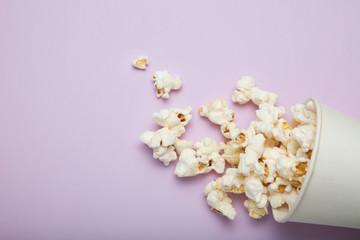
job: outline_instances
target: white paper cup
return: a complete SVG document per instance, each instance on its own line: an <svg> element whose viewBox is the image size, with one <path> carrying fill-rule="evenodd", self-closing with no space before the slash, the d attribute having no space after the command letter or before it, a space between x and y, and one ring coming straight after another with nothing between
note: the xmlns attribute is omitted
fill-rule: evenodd
<svg viewBox="0 0 360 240"><path fill-rule="evenodd" d="M283 223L287 221L356 228L360 228L360 121L320 103L316 99L312 99L315 104L317 112L317 131L310 163L304 182L294 205L290 212L286 209L273 209L273 215L276 221Z"/></svg>

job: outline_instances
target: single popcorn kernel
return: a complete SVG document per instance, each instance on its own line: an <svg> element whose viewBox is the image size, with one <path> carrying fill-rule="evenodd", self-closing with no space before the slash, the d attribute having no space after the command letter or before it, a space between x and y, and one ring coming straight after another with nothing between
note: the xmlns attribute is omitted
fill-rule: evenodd
<svg viewBox="0 0 360 240"><path fill-rule="evenodd" d="M139 57L133 61L133 66L139 69L145 70L147 66L149 63L148 57L146 56L141 56Z"/></svg>
<svg viewBox="0 0 360 240"><path fill-rule="evenodd" d="M159 97L165 98L169 98L169 94L171 90L175 90L180 89L182 85L182 82L179 75L174 78L165 70L166 71L157 71L151 78L155 81L154 86L156 90L156 96Z"/></svg>

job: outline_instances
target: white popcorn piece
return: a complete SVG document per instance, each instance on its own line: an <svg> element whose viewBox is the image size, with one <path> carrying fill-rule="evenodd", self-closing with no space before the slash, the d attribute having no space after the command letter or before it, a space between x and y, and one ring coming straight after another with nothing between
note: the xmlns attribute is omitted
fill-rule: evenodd
<svg viewBox="0 0 360 240"><path fill-rule="evenodd" d="M186 149L182 151L175 169L175 174L179 177L187 177L194 176L198 174L202 174L210 172L212 169L218 173L223 173L225 168L225 161L223 157L219 153L222 149L222 147L214 141L209 138L206 138L201 142L196 143L194 147L195 147L196 151L192 149Z"/></svg>
<svg viewBox="0 0 360 240"><path fill-rule="evenodd" d="M262 156L263 161L265 165L265 183L272 183L275 179L277 175L276 162L277 159L281 156L286 154L286 150L282 148L277 147L273 147L269 148L270 147L266 148L265 149Z"/></svg>
<svg viewBox="0 0 360 240"><path fill-rule="evenodd" d="M132 62L133 66L139 69L143 69L142 70L146 69L148 64L149 64L149 61L147 56L141 56L139 57Z"/></svg>
<svg viewBox="0 0 360 240"><path fill-rule="evenodd" d="M274 93L268 92L255 87L254 80L253 78L248 76L244 76L236 83L238 90L233 91L232 100L233 102L237 102L240 104L244 104L250 101L250 99L252 100L254 104L259 105L263 103L268 103L273 105L276 103L278 96Z"/></svg>
<svg viewBox="0 0 360 240"><path fill-rule="evenodd" d="M180 155L185 149L189 149L189 148L191 149L193 145L193 141L191 140L185 140L177 139L174 145L177 153Z"/></svg>
<svg viewBox="0 0 360 240"><path fill-rule="evenodd" d="M278 98L278 97L275 93L267 92L256 87L252 89L251 98L254 104L259 105L264 103L268 103L274 105L276 102Z"/></svg>
<svg viewBox="0 0 360 240"><path fill-rule="evenodd" d="M304 104L296 104L296 105L291 107L292 117L293 115L294 120L302 124L316 124L316 111L314 102L311 99Z"/></svg>
<svg viewBox="0 0 360 240"><path fill-rule="evenodd" d="M165 98L169 98L169 94L171 90L175 90L179 89L182 85L182 81L178 75L174 78L165 70L166 71L157 71L152 77L155 82L154 84L156 91L156 96L159 97Z"/></svg>
<svg viewBox="0 0 360 240"><path fill-rule="evenodd" d="M276 159L276 169L279 175L284 178L290 180L294 179L294 176L299 175L297 176L304 175L306 172L307 168L307 164L309 160L308 158L301 154L298 158L292 154L285 154L287 155L282 155Z"/></svg>
<svg viewBox="0 0 360 240"><path fill-rule="evenodd" d="M250 101L251 97L252 89L255 87L253 78L249 76L244 76L240 78L236 85L239 90L240 91L235 90L232 96L232 100L233 102L237 102L240 104L244 104Z"/></svg>
<svg viewBox="0 0 360 240"><path fill-rule="evenodd" d="M260 179L257 177L253 175L246 177L244 183L244 187L245 193L248 198L252 200L256 203L260 202L261 199L263 194L267 192L267 191L266 187L264 187Z"/></svg>
<svg viewBox="0 0 360 240"><path fill-rule="evenodd" d="M237 168L240 160L240 154L245 152L244 149L245 148L242 148L238 140L232 140L230 142L229 140L224 148L222 156L232 167Z"/></svg>
<svg viewBox="0 0 360 240"><path fill-rule="evenodd" d="M153 149L153 158L158 159L163 162L165 166L168 166L170 162L176 160L177 156L175 150L174 145L176 141L176 136L167 128L162 128L155 132L147 131L142 134L141 133L140 140L144 143L148 145L148 147L149 147Z"/></svg>
<svg viewBox="0 0 360 240"><path fill-rule="evenodd" d="M304 152L308 152L308 151L313 149L314 141L315 143L316 129L316 125L312 124L308 125L301 125L293 129L291 133L291 137L295 139L299 144L300 145Z"/></svg>
<svg viewBox="0 0 360 240"><path fill-rule="evenodd" d="M264 168L258 161L262 154L264 149L264 145L265 139L263 135L261 134L257 134L249 140L248 146L246 147L245 152L244 154L240 153L240 161L238 167L238 172L246 176L249 176L251 171L253 171L254 172L256 176L264 174L265 172Z"/></svg>
<svg viewBox="0 0 360 240"><path fill-rule="evenodd" d="M190 114L192 110L191 106L189 106L183 109L178 108L164 109L159 112L155 112L152 116L152 120L159 125L167 128L171 131L177 136L175 137L180 137L185 131L185 127L189 122L192 118L192 115Z"/></svg>
<svg viewBox="0 0 360 240"><path fill-rule="evenodd" d="M300 147L301 149L301 147L297 141L295 140L297 139L290 138L290 140L287 144L286 147L288 154L291 154L296 155L297 152ZM290 135L291 137L291 134Z"/></svg>
<svg viewBox="0 0 360 240"><path fill-rule="evenodd" d="M280 118L277 122L272 130L272 134L275 139L280 142L285 146L287 146L291 139L290 136L292 129L284 118Z"/></svg>
<svg viewBox="0 0 360 240"><path fill-rule="evenodd" d="M284 192L283 195L284 201L288 206L290 210L293 207L295 202L298 195L297 191L294 189L293 189L289 192Z"/></svg>
<svg viewBox="0 0 360 240"><path fill-rule="evenodd" d="M207 204L213 208L211 209L227 217L231 220L235 220L234 219L236 215L236 211L233 207L232 204L232 200L228 197L227 193L221 190L218 189L219 185L218 180L214 180L207 185L204 191L204 193L207 197Z"/></svg>
<svg viewBox="0 0 360 240"><path fill-rule="evenodd" d="M176 166L174 173L179 177L188 177L197 175L197 174L209 172L211 169L207 168L206 164L202 163L204 159L205 158L200 158L196 156L196 151L192 149L186 149L184 150L183 150L179 157L179 160Z"/></svg>
<svg viewBox="0 0 360 240"><path fill-rule="evenodd" d="M241 130L237 128L237 127L236 123L232 121L233 122L226 122L221 125L221 131L224 137L230 139L234 139L238 137L238 136L241 132Z"/></svg>
<svg viewBox="0 0 360 240"><path fill-rule="evenodd" d="M169 165L171 161L173 161L177 159L177 155L176 154L175 149L173 146L169 146L167 147L162 147L154 148L153 157L154 159L158 159L163 162L165 166L167 166Z"/></svg>
<svg viewBox="0 0 360 240"><path fill-rule="evenodd" d="M297 191L293 187L289 181L280 177L278 177L275 182L274 182L268 186L270 193L269 199L270 205L274 208L282 207L284 205L282 204L287 204L289 210L294 205L297 195Z"/></svg>
<svg viewBox="0 0 360 240"><path fill-rule="evenodd" d="M259 110L256 110L257 120L256 120L251 123L254 127L257 132L259 132L263 133L266 137L271 138L272 136L272 131L274 127L274 123L279 120L278 119L278 118L284 115L285 111L284 107L275 107L274 105L267 103L263 103L259 105Z"/></svg>
<svg viewBox="0 0 360 240"><path fill-rule="evenodd" d="M244 186L245 176L239 174L236 168L229 168L225 171L227 172L220 178L219 179L220 183L220 187L223 191L228 192L236 193L239 194L245 192Z"/></svg>
<svg viewBox="0 0 360 240"><path fill-rule="evenodd" d="M155 132L147 131L143 133L140 137L140 139L143 143L147 144L150 148L154 148L162 146L168 146L173 145L176 141L176 136L167 128L161 128Z"/></svg>
<svg viewBox="0 0 360 240"><path fill-rule="evenodd" d="M211 101L205 108L204 106L199 108L200 115L203 116L207 117L209 120L215 124L221 125L226 123L229 122L233 121L235 115L234 112L228 106L224 99L215 99L217 100Z"/></svg>
<svg viewBox="0 0 360 240"><path fill-rule="evenodd" d="M254 127L250 125L247 129L241 131L241 132L238 138L239 138L241 148L242 147L247 147L250 139L256 135L256 132Z"/></svg>
<svg viewBox="0 0 360 240"><path fill-rule="evenodd" d="M259 219L268 214L267 205L265 207L261 208L258 207L256 203L252 200L251 199L247 199L246 201L245 199L244 206L248 209L249 213L249 216L255 219Z"/></svg>

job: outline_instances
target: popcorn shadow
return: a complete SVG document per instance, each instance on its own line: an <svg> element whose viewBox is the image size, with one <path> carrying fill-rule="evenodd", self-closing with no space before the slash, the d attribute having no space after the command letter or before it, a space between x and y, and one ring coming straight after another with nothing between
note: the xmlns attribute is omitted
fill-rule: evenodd
<svg viewBox="0 0 360 240"><path fill-rule="evenodd" d="M273 239L307 239L350 239L348 240L355 239L360 239L360 229L356 229L339 227L328 226L312 224L286 222L288 223L278 223L273 219L274 223L272 227L274 231L272 235Z"/></svg>

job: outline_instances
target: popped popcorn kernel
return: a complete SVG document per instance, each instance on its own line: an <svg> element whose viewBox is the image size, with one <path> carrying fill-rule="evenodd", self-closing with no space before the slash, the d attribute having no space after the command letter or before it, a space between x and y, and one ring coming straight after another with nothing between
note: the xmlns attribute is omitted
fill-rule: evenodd
<svg viewBox="0 0 360 240"><path fill-rule="evenodd" d="M205 138L202 142L197 142L194 146L195 150L189 148L182 151L175 169L175 174L179 177L187 177L194 176L198 174L202 174L207 173L213 170L218 173L223 173L225 168L225 161L223 157L218 153L222 150L222 146L209 138Z"/></svg>
<svg viewBox="0 0 360 240"><path fill-rule="evenodd" d="M159 112L155 112L152 116L152 120L160 126L165 127L166 127L176 135L176 137L180 137L185 131L185 127L189 122L192 118L191 112L192 108L189 106L184 109L177 108L165 109L164 109Z"/></svg>
<svg viewBox="0 0 360 240"><path fill-rule="evenodd" d="M236 85L238 89L234 91L232 97L232 101L240 104L244 104L250 101L251 99L254 104L259 105L263 103L268 103L274 105L276 102L278 97L276 94L262 90L256 87L255 88L254 79L251 77L247 76L243 76L237 83Z"/></svg>
<svg viewBox="0 0 360 240"><path fill-rule="evenodd" d="M200 115L207 117L212 123L220 125L225 124L228 122L232 122L234 118L235 114L228 106L224 99L217 99L213 101L210 101L205 108L204 106L199 108Z"/></svg>
<svg viewBox="0 0 360 240"><path fill-rule="evenodd" d="M293 129L291 133L291 137L295 139L301 147L302 148L304 152L308 152L308 151L313 149L313 144L315 140L316 130L316 125L312 124L308 125L305 125L299 126Z"/></svg>
<svg viewBox="0 0 360 240"><path fill-rule="evenodd" d="M169 94L171 90L177 90L182 87L182 82L179 76L176 76L174 79L166 70L164 71L158 71L154 74L152 78L155 82L154 84L156 91L156 96L159 97L165 98L169 98Z"/></svg>
<svg viewBox="0 0 360 240"><path fill-rule="evenodd" d="M232 205L232 201L224 191L218 189L219 184L217 180L214 180L207 185L204 191L204 193L207 197L207 201L208 205L212 207L212 210L214 210L219 213L227 217L231 220L234 220L237 213L236 212Z"/></svg>
<svg viewBox="0 0 360 240"><path fill-rule="evenodd" d="M173 145L176 141L176 137L169 129L165 127L155 132L147 131L143 133L140 137L140 140L151 148L153 149L153 158L158 159L163 162L165 166L168 166L170 162L176 160L177 158L174 146Z"/></svg>
<svg viewBox="0 0 360 240"><path fill-rule="evenodd" d="M134 63L132 63L134 67L140 69L144 70L146 69L148 64L149 64L149 61L147 56L141 56L139 57L132 62Z"/></svg>
<svg viewBox="0 0 360 240"><path fill-rule="evenodd" d="M263 207L264 208L259 208L253 200L249 199L247 199L246 201L245 199L244 205L247 209L249 212L249 216L255 219L260 219L266 215L268 214L267 206Z"/></svg>

